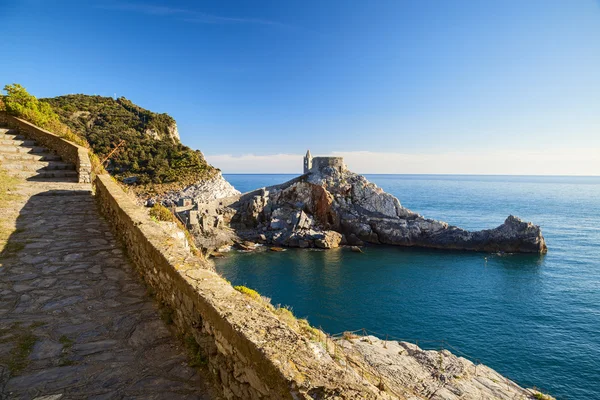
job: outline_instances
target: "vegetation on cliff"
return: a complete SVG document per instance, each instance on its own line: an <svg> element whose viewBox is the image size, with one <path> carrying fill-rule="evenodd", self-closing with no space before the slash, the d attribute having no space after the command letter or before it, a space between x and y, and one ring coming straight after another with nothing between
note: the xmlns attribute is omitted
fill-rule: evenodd
<svg viewBox="0 0 600 400"><path fill-rule="evenodd" d="M105 164L107 170L120 181L130 177L137 184L138 192L162 192L168 190L182 188L214 176L217 170L208 164L200 151L195 151L179 143L175 120L167 114L158 114L142 108L122 97L116 100L109 97L93 96L80 94L61 96L54 98L38 99L19 84L11 84L4 87L5 95L0 97L0 109L34 124L91 150L91 159L96 165L96 171L102 168L99 160L104 160L109 157Z"/></svg>
<svg viewBox="0 0 600 400"><path fill-rule="evenodd" d="M121 147L110 158L106 169L120 180L130 177L135 177L136 182L142 185L150 183L157 184L174 184L174 186L186 186L214 175L216 170L207 163L201 152L193 150L179 142L176 132L175 120L167 114L158 114L142 108L122 97L117 99L106 97L77 94L44 99L41 100L50 105L59 116L61 121L86 139L95 153L102 159L110 154L113 149L123 140Z"/></svg>

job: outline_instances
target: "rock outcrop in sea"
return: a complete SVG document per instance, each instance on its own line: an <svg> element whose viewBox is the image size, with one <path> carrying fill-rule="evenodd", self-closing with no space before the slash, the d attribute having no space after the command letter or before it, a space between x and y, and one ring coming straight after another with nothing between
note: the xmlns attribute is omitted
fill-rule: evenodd
<svg viewBox="0 0 600 400"><path fill-rule="evenodd" d="M402 206L399 200L362 176L346 169L326 165L283 184L261 189L241 195L227 190L218 189L219 197L211 195L212 186L203 184L180 192L167 200L174 202L186 197L194 199L194 210L180 210L188 223L201 237L214 236L220 228L232 229L240 241L253 241L277 246L333 248L346 244L359 246L365 243L490 252L525 253L545 253L547 249L540 227L511 215L497 228L472 232L435 220L426 218ZM228 235L230 241L234 236Z"/></svg>

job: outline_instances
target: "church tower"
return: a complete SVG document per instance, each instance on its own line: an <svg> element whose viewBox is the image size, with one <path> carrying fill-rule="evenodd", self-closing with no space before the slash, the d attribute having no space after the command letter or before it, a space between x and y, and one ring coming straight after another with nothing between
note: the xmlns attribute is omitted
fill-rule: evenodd
<svg viewBox="0 0 600 400"><path fill-rule="evenodd" d="M309 149L307 152L304 158L304 174L309 173L311 168L312 168L312 156Z"/></svg>

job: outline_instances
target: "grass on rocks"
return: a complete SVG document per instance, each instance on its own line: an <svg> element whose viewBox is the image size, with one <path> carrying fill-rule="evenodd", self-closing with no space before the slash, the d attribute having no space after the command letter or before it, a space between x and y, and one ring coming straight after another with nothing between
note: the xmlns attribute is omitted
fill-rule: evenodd
<svg viewBox="0 0 600 400"><path fill-rule="evenodd" d="M25 327L20 324L22 323L14 323L8 328L0 329L0 343L12 343L13 346L10 352L4 359L0 360L3 364L7 365L11 376L15 376L17 375L28 366L29 362L28 358L32 351L34 346L37 341L37 337L31 332L38 327L45 324L42 322L37 322Z"/></svg>
<svg viewBox="0 0 600 400"><path fill-rule="evenodd" d="M63 347L61 353L59 360L59 366L67 366L75 364L69 357L71 354L71 349L74 343L74 341L66 336L67 335L62 335L59 339L59 343L61 343Z"/></svg>
<svg viewBox="0 0 600 400"><path fill-rule="evenodd" d="M256 291L245 286L234 286L234 289L243 294L258 302L275 315L279 320L283 322L296 332L308 338L313 341L321 341L325 336L325 334L319 330L311 326L307 319L297 318L290 307L278 305L279 306L272 306L270 298L261 295Z"/></svg>
<svg viewBox="0 0 600 400"><path fill-rule="evenodd" d="M26 331L17 337L16 344L11 353L8 363L9 370L11 371L11 375L15 375L22 371L28 364L28 357L32 350L35 343L37 339L30 331Z"/></svg>
<svg viewBox="0 0 600 400"><path fill-rule="evenodd" d="M247 296L251 298L256 300L260 300L260 294L256 291L245 286L234 286L234 289Z"/></svg>
<svg viewBox="0 0 600 400"><path fill-rule="evenodd" d="M166 207L161 204L157 203L149 209L149 213L150 217L153 221L157 223L164 222L174 222L181 231L183 232L190 247L191 253L200 258L204 258L203 254L197 247L194 238L184 224L177 218L173 212Z"/></svg>
<svg viewBox="0 0 600 400"><path fill-rule="evenodd" d="M166 207L158 203L156 203L149 211L150 216L155 219L159 221L165 221L170 222L174 221L174 217L170 210Z"/></svg>

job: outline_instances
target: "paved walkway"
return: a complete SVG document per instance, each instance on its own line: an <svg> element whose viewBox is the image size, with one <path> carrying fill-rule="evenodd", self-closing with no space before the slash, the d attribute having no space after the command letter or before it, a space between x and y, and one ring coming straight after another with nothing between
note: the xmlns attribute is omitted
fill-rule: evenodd
<svg viewBox="0 0 600 400"><path fill-rule="evenodd" d="M21 198L12 202L7 209L0 210L2 222L15 228L0 256L0 399L206 399L215 397L202 373L188 366L185 351L159 316L159 310L142 285L97 209L94 199L89 193L89 186L69 182L23 181L20 186Z"/></svg>

